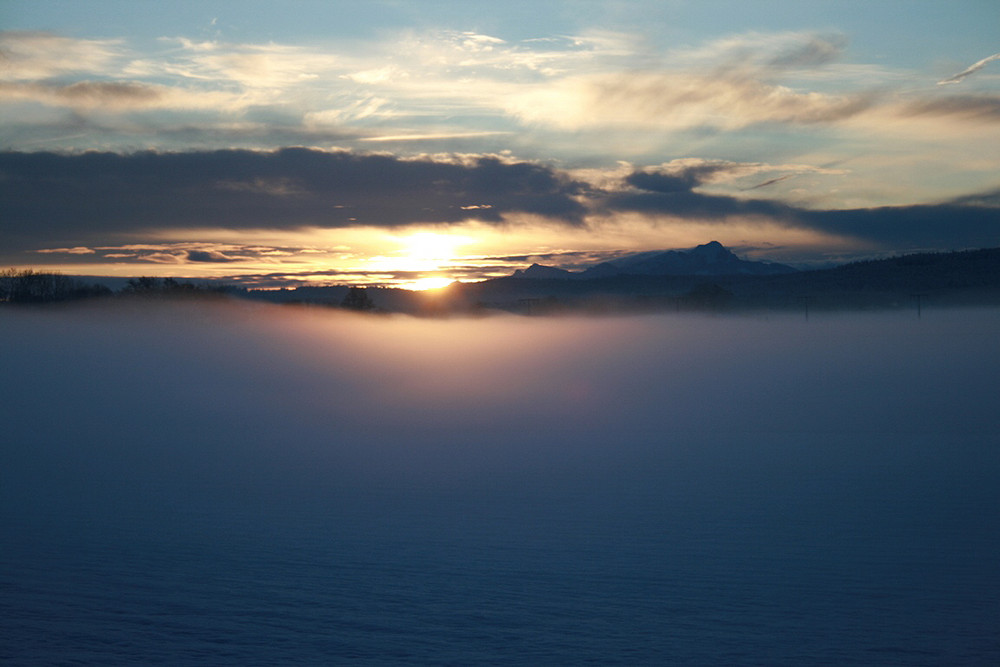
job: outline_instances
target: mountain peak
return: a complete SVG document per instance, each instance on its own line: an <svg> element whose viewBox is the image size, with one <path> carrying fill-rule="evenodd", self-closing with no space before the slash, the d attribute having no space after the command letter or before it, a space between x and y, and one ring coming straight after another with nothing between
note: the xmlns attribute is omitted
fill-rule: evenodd
<svg viewBox="0 0 1000 667"><path fill-rule="evenodd" d="M709 262L730 261L734 260L741 261L737 256L719 242L714 240L696 247L688 252L689 255L703 257Z"/></svg>
<svg viewBox="0 0 1000 667"><path fill-rule="evenodd" d="M641 275L735 275L789 273L795 269L779 264L741 259L718 241L714 240L687 250L672 250L640 253L620 258L591 268L583 272L582 277L602 277L611 274L611 268L618 274Z"/></svg>
<svg viewBox="0 0 1000 667"><path fill-rule="evenodd" d="M515 270L513 277L541 279L589 279L604 278L621 275L642 275L655 276L678 275L711 275L715 276L730 275L764 275L795 272L792 268L781 264L741 259L718 241L714 240L687 250L647 251L600 263L580 272L573 272L555 267L533 264L526 269Z"/></svg>
<svg viewBox="0 0 1000 667"><path fill-rule="evenodd" d="M571 272L564 269L534 263L526 269L518 269L513 273L513 277L537 279L562 279L569 278L573 276Z"/></svg>

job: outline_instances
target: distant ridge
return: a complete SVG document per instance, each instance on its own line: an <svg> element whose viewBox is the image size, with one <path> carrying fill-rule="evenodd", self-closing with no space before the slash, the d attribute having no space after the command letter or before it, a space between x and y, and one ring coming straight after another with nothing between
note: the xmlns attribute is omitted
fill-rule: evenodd
<svg viewBox="0 0 1000 667"><path fill-rule="evenodd" d="M706 276L775 275L795 273L796 269L786 265L762 261L742 260L716 240L688 250L676 250L645 252L626 256L612 261L604 262L579 272L573 272L555 267L534 264L527 269L514 271L512 278L585 280L623 276Z"/></svg>
<svg viewBox="0 0 1000 667"><path fill-rule="evenodd" d="M519 269L514 272L511 277L515 277L535 279L575 279L579 278L581 274L571 272L567 270L555 267L547 266L535 263L526 269Z"/></svg>
<svg viewBox="0 0 1000 667"><path fill-rule="evenodd" d="M913 308L919 302L923 307L966 306L1000 306L1000 248L905 255L851 263L832 268L759 274L732 272L730 268L720 274L635 274L647 260L672 257L671 251L646 253L598 265L601 271L612 269L607 276L593 275L596 271L567 272L542 266L514 275L454 286L449 297L452 309L482 308L521 313L541 314L571 310L636 311L729 310L733 311L774 310L829 310ZM713 243L694 249L694 255L714 253L717 262L736 267ZM542 272L558 278L540 278Z"/></svg>

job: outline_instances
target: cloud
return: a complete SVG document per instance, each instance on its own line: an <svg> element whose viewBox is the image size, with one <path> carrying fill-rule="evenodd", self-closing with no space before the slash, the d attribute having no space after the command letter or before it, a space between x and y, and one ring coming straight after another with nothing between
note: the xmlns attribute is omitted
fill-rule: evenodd
<svg viewBox="0 0 1000 667"><path fill-rule="evenodd" d="M638 177L629 177L629 182L640 190L636 192L624 192L613 194L603 200L603 207L609 211L639 212L648 215L656 215L687 219L696 219L722 224L732 217L760 217L792 224L796 212L794 208L780 202L700 193L681 187L682 181L673 177L643 174Z"/></svg>
<svg viewBox="0 0 1000 667"><path fill-rule="evenodd" d="M47 32L13 31L2 31L0 35L0 80L15 81L45 79L65 74L81 72L104 72L114 65L123 55L120 40L91 40L66 37Z"/></svg>
<svg viewBox="0 0 1000 667"><path fill-rule="evenodd" d="M389 59L393 61L393 79L407 78L419 72L433 77L456 70L467 76L474 74L485 78L506 79L514 75L520 76L551 77L602 61L634 57L634 40L630 36L604 31L596 31L537 39L510 41L489 35L451 30L431 30L397 36L393 41L382 45ZM382 72L386 70L371 68L367 72ZM365 76L366 72L357 73Z"/></svg>
<svg viewBox="0 0 1000 667"><path fill-rule="evenodd" d="M685 191L706 183L721 180L730 180L765 170L771 170L776 168L762 163L744 163L721 160L708 160L693 158L680 158L653 168L649 168L633 172L624 179L626 184L645 190L663 192Z"/></svg>
<svg viewBox="0 0 1000 667"><path fill-rule="evenodd" d="M703 49L713 61L709 71L688 71L684 65L692 57L674 54L666 70L641 72L635 68L650 61L626 35L604 32L514 41L479 32L444 31L404 32L364 53L333 47L230 43L179 38L161 40L170 48L155 54L147 52L131 58L101 43L108 56L87 70L109 80L66 82L37 77L24 87L8 89L16 97L79 109L213 109L250 112L268 117L268 127L299 123L300 134L349 125L394 122L396 127L379 127L386 141L433 141L455 137L483 137L499 130L425 126L427 117L488 111L557 127L653 126L737 128L760 122L822 123L840 117L862 102L818 93L798 93L768 80L772 73L814 68L836 60L845 45L842 37L809 33L741 36ZM535 99L553 93L559 98L539 109ZM754 71L737 73L733 68L737 61ZM214 118L209 124L231 124L232 119ZM36 73L57 71L57 67L33 68ZM736 58L752 49L753 57Z"/></svg>
<svg viewBox="0 0 1000 667"><path fill-rule="evenodd" d="M232 257L228 256L220 252L214 251L191 250L187 252L186 260L194 262L211 263L224 263L242 261L244 258Z"/></svg>
<svg viewBox="0 0 1000 667"><path fill-rule="evenodd" d="M91 248L80 246L69 248L60 248L40 249L35 252L46 254L63 254L61 253L77 255L93 254L97 251Z"/></svg>
<svg viewBox="0 0 1000 667"><path fill-rule="evenodd" d="M789 172L743 189L756 189L777 183L797 175L809 173L840 175L848 172L844 170L800 164L781 164L775 165L759 162L737 162L722 160L709 160L697 158L679 158L655 167L651 167L635 171L624 177L623 182L638 189L663 193L688 191L700 185L733 181L763 173Z"/></svg>
<svg viewBox="0 0 1000 667"><path fill-rule="evenodd" d="M512 268L523 268L524 264L539 263L556 266L566 269L575 269L582 268L619 257L630 252L621 250L579 250L575 251L559 251L512 255L504 255L480 258L482 261L492 263L494 267L507 269Z"/></svg>
<svg viewBox="0 0 1000 667"><path fill-rule="evenodd" d="M156 59L138 59L130 63L126 73L144 76L169 76L198 81L233 82L256 88L276 88L308 82L328 73L341 71L344 62L341 57L318 49L274 43L260 44L236 44L212 41L198 42L183 38L162 40L176 45L169 57Z"/></svg>
<svg viewBox="0 0 1000 667"><path fill-rule="evenodd" d="M671 50L667 53L669 63L681 67L709 68L721 66L729 66L740 63L762 69L770 68L777 69L812 68L823 67L837 61L845 51L848 41L845 35L836 32L824 33L813 31L795 31L771 32L747 31L711 40L695 47L688 46Z"/></svg>
<svg viewBox="0 0 1000 667"><path fill-rule="evenodd" d="M965 196L953 199L950 203L955 205L968 206L982 206L1000 209L1000 188L992 191Z"/></svg>
<svg viewBox="0 0 1000 667"><path fill-rule="evenodd" d="M0 34L0 79L7 84L1 90L7 99L27 100L79 109L217 109L223 111L244 110L250 107L282 105L289 103L288 90L342 69L339 58L318 50L275 44L230 44L185 40L162 40L173 47L168 50L138 55L126 50L120 40L79 40L49 33L8 32ZM90 75L94 80L71 80L79 75Z"/></svg>
<svg viewBox="0 0 1000 667"><path fill-rule="evenodd" d="M543 145L529 131L594 132L586 145L593 155L599 150L643 154L668 145L666 137L650 138L650 132L737 132L753 126L780 133L783 125L799 132L805 126L851 128L858 117L887 124L904 117L940 117L940 125L959 126L963 117L992 122L990 100L938 100L920 93L892 93L903 73L875 70L865 64L841 64L848 42L842 34L812 32L746 33L655 54L635 35L596 31L518 40L482 31L397 31L379 42L299 45L163 38L153 48L111 40L79 40L46 33L0 33L0 54L7 69L0 73L0 99L12 104L8 133L17 147L54 146L70 149L104 146L253 147L363 145L355 142L422 142L406 150L503 151L515 146L536 152ZM564 142L561 151L579 154L583 143L559 134L545 138ZM42 115L24 101L71 110L71 119L47 109ZM630 134L634 141L618 141L623 135L609 136L608 129Z"/></svg>
<svg viewBox="0 0 1000 667"><path fill-rule="evenodd" d="M994 123L1000 121L1000 95L962 95L912 100L902 105L899 109L899 116L930 116L934 117L955 116L967 120L989 123Z"/></svg>
<svg viewBox="0 0 1000 667"><path fill-rule="evenodd" d="M685 158L652 167L621 169L616 181L587 179L547 166L484 155L405 159L388 155L293 148L270 152L228 150L181 153L0 153L0 199L6 203L0 242L7 252L93 248L105 258L110 253L133 253L136 260L173 264L251 261L294 264L305 248L283 247L277 235L265 244L173 243L110 245L125 239L211 240L259 230L291 231L444 226L473 222L499 227L514 223L571 225L590 235L617 219L659 225L764 225L779 235L803 230L891 247L952 248L996 245L999 233L995 193L929 205L822 210L793 205L773 199L735 196L740 184L753 177L755 190L802 173L839 174L840 170L797 164L773 164ZM550 247L543 252L579 249Z"/></svg>
<svg viewBox="0 0 1000 667"><path fill-rule="evenodd" d="M258 177L245 181L231 180L225 180L217 182L216 187L221 189L239 192L277 196L297 196L307 194L307 192L289 178L279 177Z"/></svg>
<svg viewBox="0 0 1000 667"><path fill-rule="evenodd" d="M653 170L645 170L633 172L625 179L626 183L642 190L665 193L688 191L708 180L716 173L727 169L728 163L700 162L702 163L676 165L676 168L669 168L673 165Z"/></svg>
<svg viewBox="0 0 1000 667"><path fill-rule="evenodd" d="M82 81L71 84L44 82L40 83L0 82L0 92L7 97L7 101L19 100L36 102L52 106L62 106L80 110L98 110L115 111L143 109L233 109L242 105L239 97L227 92L190 89L149 84L135 81Z"/></svg>
<svg viewBox="0 0 1000 667"><path fill-rule="evenodd" d="M160 253L150 253L152 254L139 255L136 259L153 263L162 264L183 264L186 256L182 254Z"/></svg>
<svg viewBox="0 0 1000 667"><path fill-rule="evenodd" d="M321 284L362 284L399 287L426 277L440 277L445 272L450 279L465 282L509 275L515 269L520 267L521 263L507 262L500 260L492 261L488 259L476 264L460 264L450 265L446 271L434 270L371 269L360 266L355 268L337 269L318 268L301 270L291 267L285 270L257 273L243 272L237 275L225 276L225 282L250 287L281 287L314 286Z"/></svg>
<svg viewBox="0 0 1000 667"><path fill-rule="evenodd" d="M66 85L43 83L0 83L0 92L10 99L30 100L50 104L82 108L139 108L157 105L164 98L165 88L134 82L102 82L84 81Z"/></svg>
<svg viewBox="0 0 1000 667"><path fill-rule="evenodd" d="M359 138L359 141L370 142L404 142L449 139L478 138L482 137L513 134L511 132L503 131L480 131L476 132L448 132L407 134L399 135L384 135Z"/></svg>
<svg viewBox="0 0 1000 667"><path fill-rule="evenodd" d="M721 225L736 219L754 219L778 223L787 228L807 229L834 237L850 238L894 249L918 248L949 249L996 246L1000 238L1000 205L995 192L935 204L847 209L817 210L797 207L777 201L708 194L692 190L699 183L697 171L682 176L636 171L624 180L636 190L615 192L604 198L601 205L609 212L638 212L651 216L710 222Z"/></svg>
<svg viewBox="0 0 1000 667"><path fill-rule="evenodd" d="M989 56L975 63L966 69L958 73L937 82L937 85L946 85L959 83L972 74L980 70L989 63L996 60L1000 60L1000 52Z"/></svg>
<svg viewBox="0 0 1000 667"><path fill-rule="evenodd" d="M586 186L550 168L536 163L508 161L494 156L470 156L461 161L428 158L404 159L387 155L291 148L270 152L228 150L180 153L145 152L130 154L101 153L65 154L0 152L0 199L8 203L0 239L15 246L88 245L93 238L108 234L173 228L292 229L308 227L333 228L356 226L394 227L419 223L448 224L472 219L502 225L508 215L519 213L540 216L567 224L581 224L585 208L576 198Z"/></svg>
<svg viewBox="0 0 1000 667"><path fill-rule="evenodd" d="M866 65L838 63L848 44L845 37L837 34L795 33L746 33L707 43L700 47L673 51L656 64L597 68L514 88L502 102L507 113L523 123L563 131L605 130L682 132L699 131L735 132L761 126L775 130L785 127L823 126L858 127L857 122L891 123L916 116L975 119L980 122L994 122L996 102L991 96L940 98L921 90L900 90L901 73L881 70Z"/></svg>
<svg viewBox="0 0 1000 667"><path fill-rule="evenodd" d="M279 247L259 245L206 242L175 242L171 243L140 243L120 245L106 245L89 248L65 248L41 250L36 252L53 253L60 252L96 254L95 260L100 261L109 258L133 258L140 261L148 261L156 263L197 263L201 264L214 263L228 263L254 261L259 265L273 264L290 259L294 259L297 255L310 254L313 249L298 247Z"/></svg>
<svg viewBox="0 0 1000 667"><path fill-rule="evenodd" d="M937 204L820 211L804 210L796 211L795 218L802 225L823 232L875 242L885 247L896 249L916 248L937 249L959 249L981 247L996 247L1000 241L1000 207L945 202Z"/></svg>
<svg viewBox="0 0 1000 667"><path fill-rule="evenodd" d="M792 174L787 174L777 177L771 178L765 181L743 189L745 190L752 190L767 187L784 181L799 175L794 173Z"/></svg>
<svg viewBox="0 0 1000 667"><path fill-rule="evenodd" d="M797 43L792 43L770 59L768 63L771 67L782 69L812 68L827 65L839 59L848 44L845 36L837 34L825 35L816 35L812 34L803 36Z"/></svg>
<svg viewBox="0 0 1000 667"><path fill-rule="evenodd" d="M848 119L875 106L879 96L875 91L839 95L816 92L799 92L788 87L764 80L753 69L727 68L708 73L654 71L605 74L565 79L510 99L507 110L524 122L542 124L565 130L620 126L637 128L686 129L702 127L730 130L766 123L801 125L832 123Z"/></svg>

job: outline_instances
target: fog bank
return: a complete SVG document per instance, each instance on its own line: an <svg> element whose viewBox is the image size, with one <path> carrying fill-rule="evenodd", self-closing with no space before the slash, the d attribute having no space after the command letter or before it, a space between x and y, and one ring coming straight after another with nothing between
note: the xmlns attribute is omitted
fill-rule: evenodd
<svg viewBox="0 0 1000 667"><path fill-rule="evenodd" d="M220 568L208 586L224 601L222 580L278 604L264 584L285 559L313 562L347 581L396 581L411 608L429 601L415 573L457 577L468 600L438 588L446 610L483 603L488 627L498 609L541 614L546 599L596 638L572 640L555 631L560 657L600 655L593 641L614 652L620 624L648 634L628 640L642 659L719 659L705 633L716 621L672 609L682 584L708 600L744 605L740 641L753 655L792 659L775 637L794 637L834 656L854 641L862 646L919 647L941 660L999 649L977 633L1000 619L1000 579L995 570L1000 522L1000 416L996 408L1000 311L986 310L824 316L759 318L680 316L436 319L372 316L241 303L135 304L0 312L0 357L4 371L0 457L0 526L9 549L4 559L8 619L58 603L94 635L109 629L87 616L118 603L90 598L91 577L50 591L38 563L71 572L80 553L101 553L94 577L126 598L143 577L169 578L182 565L153 564L136 555L177 548L191 568ZM478 642L396 626L382 604L389 593L369 582L346 609L343 591L326 602L341 621L361 609L393 628L403 646L425 637L430 662L449 644L458 659L497 659L502 653L460 653ZM7 637L66 630L42 612L35 621L6 622ZM523 648L520 659L544 657L521 630L496 644ZM312 646L271 657L327 659L346 655ZM381 643L358 631L351 646L373 660ZM236 631L235 651L263 630L250 618ZM254 577L225 560L235 554L262 559ZM0 640L0 658L25 659L39 654ZM694 622L689 634L677 633L676 622ZM547 576L570 577L556 586Z"/></svg>

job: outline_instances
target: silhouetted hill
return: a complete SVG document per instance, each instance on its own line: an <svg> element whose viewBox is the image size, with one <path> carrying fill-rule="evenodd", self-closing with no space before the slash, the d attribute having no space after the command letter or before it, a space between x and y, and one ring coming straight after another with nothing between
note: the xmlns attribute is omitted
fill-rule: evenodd
<svg viewBox="0 0 1000 667"><path fill-rule="evenodd" d="M458 308L471 304L508 310L533 312L573 308L672 309L711 308L745 309L762 308L787 309L801 308L808 304L814 308L877 308L910 307L918 297L926 304L950 305L977 304L1000 305L1000 248L943 253L926 253L853 263L829 269L787 272L771 275L652 275L620 274L586 279L532 278L524 274L461 285L453 301Z"/></svg>
<svg viewBox="0 0 1000 667"><path fill-rule="evenodd" d="M547 266L535 263L528 268L515 270L511 277L538 279L572 279L579 278L581 274L555 267Z"/></svg>
<svg viewBox="0 0 1000 667"><path fill-rule="evenodd" d="M604 263L582 273L535 265L509 276L472 283L455 283L442 289L420 292L371 286L363 289L364 310L434 315L500 311L540 313L574 310L607 311L799 309L864 309L913 307L919 301L923 306L978 305L1000 306L1000 248L909 255L852 263L822 270L796 271L777 265L780 274L730 273L659 274L640 271L662 271L664 266L697 268L745 267L744 262L714 241L689 251L642 253L621 259L611 272ZM169 279L131 278L116 295L135 298L156 297L233 296L279 303L292 303L351 308L349 286L308 286L278 290L248 290L208 284L198 285ZM113 294L106 286L83 284L69 277L35 271L0 271L0 303L39 303Z"/></svg>
<svg viewBox="0 0 1000 667"><path fill-rule="evenodd" d="M588 280L620 276L718 276L741 275L769 275L793 273L797 270L782 264L741 259L716 240L688 250L655 251L638 253L601 263L577 273L558 268L534 264L527 269L515 271L512 277L539 279L563 279Z"/></svg>
<svg viewBox="0 0 1000 667"><path fill-rule="evenodd" d="M589 278L616 275L686 275L709 276L738 275L768 275L794 273L796 269L782 264L741 259L717 241L712 241L689 250L674 250L640 253L600 264L583 271L582 277Z"/></svg>
<svg viewBox="0 0 1000 667"><path fill-rule="evenodd" d="M768 275L736 274L653 275L621 272L600 277L600 272L572 272L536 265L509 276L473 283L455 283L443 289L419 292L397 289L370 287L365 291L377 311L436 315L497 310L528 313L543 313L573 310L608 311L802 309L861 309L913 307L919 297L924 305L1000 305L1000 248L956 252L915 254L879 260L856 262L829 269L802 271L789 270ZM248 297L276 302L341 306L348 291L348 286L331 286L248 292ZM645 253L628 258L638 267L651 260L669 262L676 258L664 253ZM712 244L705 244L703 253L719 253L721 264L734 265Z"/></svg>

